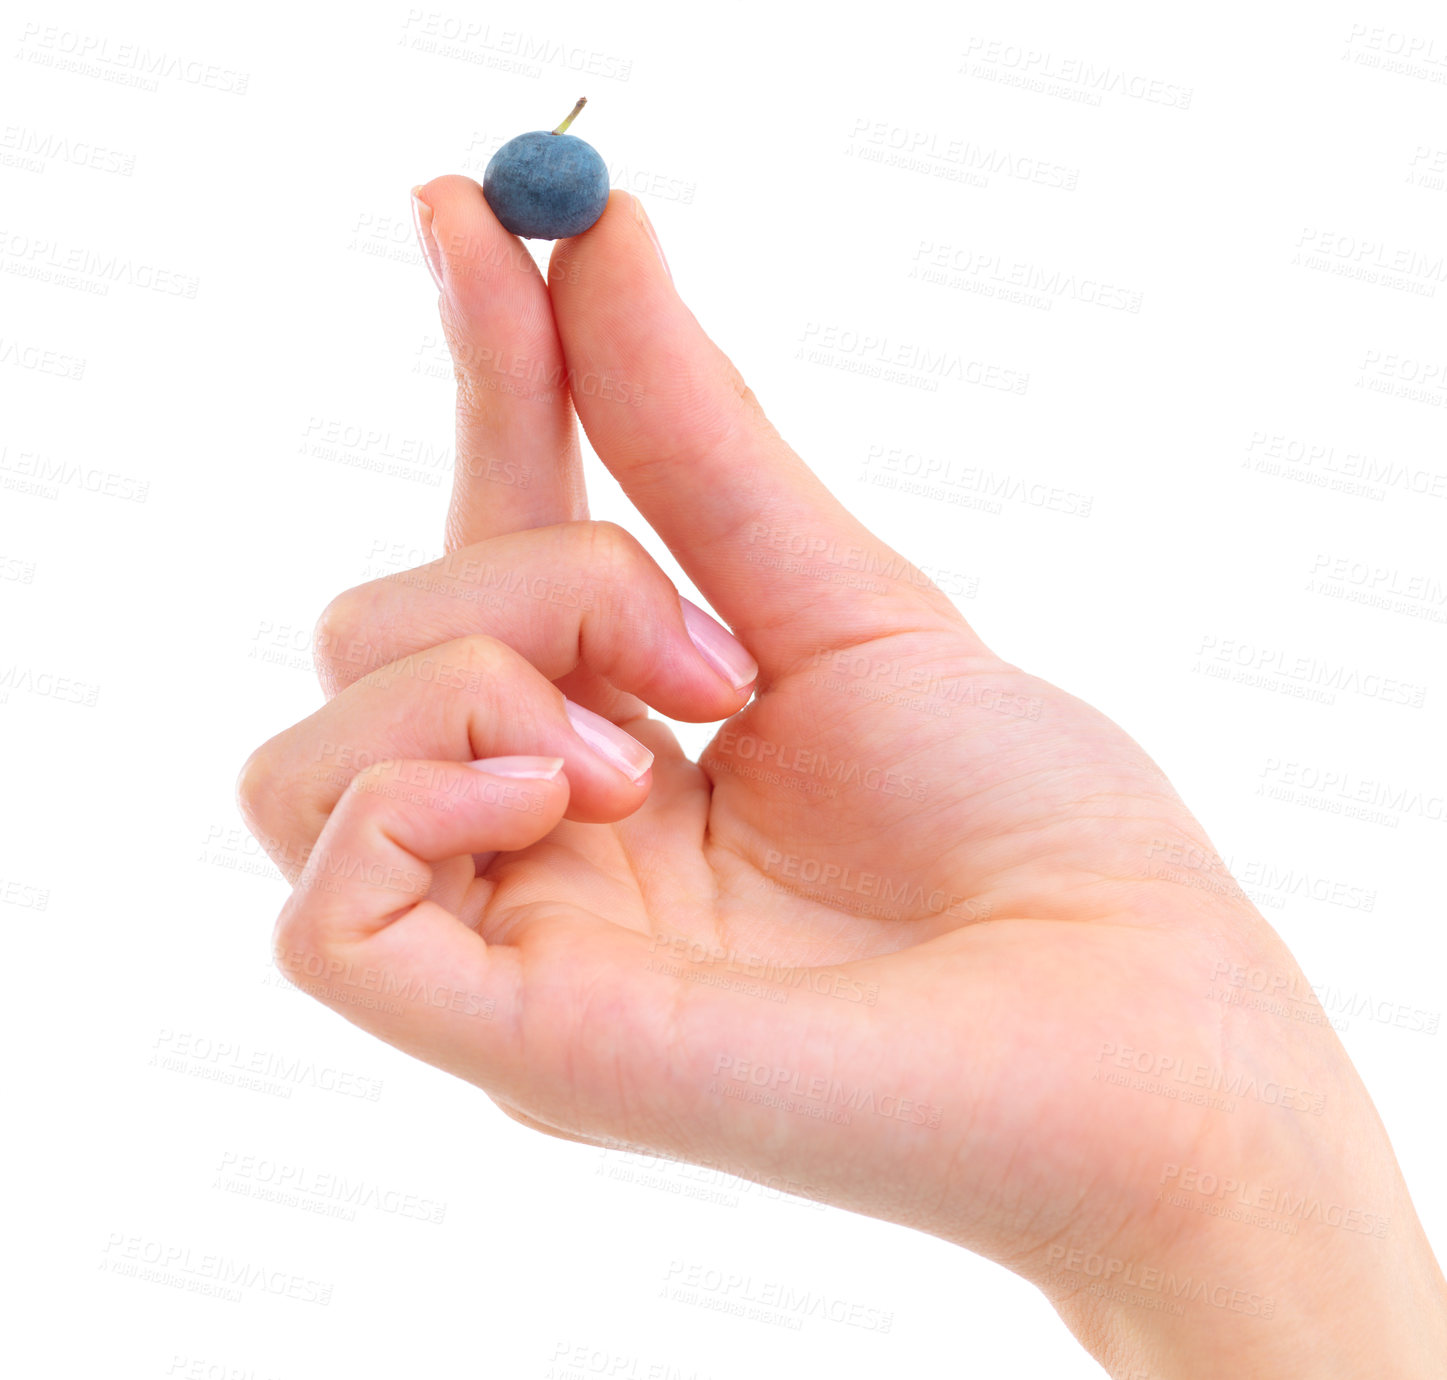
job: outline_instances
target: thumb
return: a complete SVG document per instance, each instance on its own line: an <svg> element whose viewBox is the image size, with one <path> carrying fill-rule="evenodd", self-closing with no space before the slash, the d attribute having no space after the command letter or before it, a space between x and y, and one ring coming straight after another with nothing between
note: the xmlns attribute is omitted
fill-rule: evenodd
<svg viewBox="0 0 1447 1380"><path fill-rule="evenodd" d="M640 201L615 190L599 222L582 235L557 243L549 265L549 286L578 415L599 457L684 569L771 677L820 649L850 644L918 625L925 605L946 616L957 631L962 622L951 604L915 567L868 531L826 487L774 428L737 368L705 332L677 291Z"/></svg>

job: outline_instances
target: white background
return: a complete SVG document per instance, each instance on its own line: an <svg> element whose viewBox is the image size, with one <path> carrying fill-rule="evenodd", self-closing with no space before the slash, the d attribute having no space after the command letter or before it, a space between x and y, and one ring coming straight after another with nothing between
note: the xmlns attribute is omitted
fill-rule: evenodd
<svg viewBox="0 0 1447 1380"><path fill-rule="evenodd" d="M646 202L683 296L808 462L893 546L960 589L958 602L996 651L1099 705L1154 753L1328 1003L1381 1111L1438 1254L1447 1246L1447 1189L1441 1172L1444 773L1447 294L1447 18L1430 5L1216 6L1187 21L1150 6L624 7L557 1L545 7L19 5L0 29L0 458L5 939L10 1111L7 1371L32 1377L544 1377L561 1351L628 1376L1100 1375L1035 1291L1005 1271L927 1236L834 1210L769 1199L758 1187L545 1139L509 1122L477 1090L398 1054L286 986L269 968L269 931L287 888L239 822L233 783L248 752L322 703L307 654L317 614L342 588L440 555L452 413L433 290L412 239L407 189L444 172L480 173L496 143L590 103L575 129ZM888 1335L815 1318L794 1332L660 1299L677 1260L811 1289L895 1315ZM250 1157L425 1200L441 1223L363 1206L349 1222L227 1191L225 1166ZM129 1251L248 1259L331 1288L326 1306L251 1291L231 1303L117 1272ZM382 1082L376 1102L292 1082L283 1097L208 1076L270 1055ZM623 521L679 572L590 453L595 515ZM915 493L867 482L929 464L934 488ZM187 1039L182 1072L150 1062ZM1358 792L1382 817L1347 814Z"/></svg>

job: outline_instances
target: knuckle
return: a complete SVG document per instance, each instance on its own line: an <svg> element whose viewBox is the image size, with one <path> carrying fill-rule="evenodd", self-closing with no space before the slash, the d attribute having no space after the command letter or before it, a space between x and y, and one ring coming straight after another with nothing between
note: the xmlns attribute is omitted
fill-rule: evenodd
<svg viewBox="0 0 1447 1380"><path fill-rule="evenodd" d="M289 903L279 914L271 938L271 950L272 960L277 969L295 983L304 973L308 953L313 951L311 945L306 942L308 928L298 924L294 908Z"/></svg>
<svg viewBox="0 0 1447 1380"><path fill-rule="evenodd" d="M356 829L358 824L385 812L397 791L393 783L399 774L399 763L392 759L383 759L370 762L352 774L332 808L328 820L341 819L348 830ZM324 854L320 860L323 864L335 845L319 844Z"/></svg>
<svg viewBox="0 0 1447 1380"><path fill-rule="evenodd" d="M615 625L636 616L641 605L657 610L661 617L647 620L647 638L668 640L667 628L671 610L676 610L678 593L677 586L639 539L631 532L615 523L607 522L598 524L609 530L602 536L593 612L604 622Z"/></svg>
<svg viewBox="0 0 1447 1380"><path fill-rule="evenodd" d="M359 798L377 795L385 783L400 773L400 761L396 759L381 759L370 763L354 774L344 791L344 795Z"/></svg>
<svg viewBox="0 0 1447 1380"><path fill-rule="evenodd" d="M404 656L391 663L384 672L396 680L408 680L427 690L475 694L488 679L505 673L517 655L496 638L484 633L473 633Z"/></svg>
<svg viewBox="0 0 1447 1380"><path fill-rule="evenodd" d="M590 576L596 571L602 583L609 586L628 581L639 573L641 567L653 565L653 561L639 540L630 532L617 523L609 520L598 520L588 524L586 533L588 568Z"/></svg>
<svg viewBox="0 0 1447 1380"><path fill-rule="evenodd" d="M454 350L453 376L456 389L456 404L461 420L476 420L485 416L487 408L487 389L474 371L464 354L460 359Z"/></svg>
<svg viewBox="0 0 1447 1380"><path fill-rule="evenodd" d="M627 605L636 602L641 592L651 587L658 567L636 536L615 522L602 520L588 523L581 535L585 548L582 553L590 595L589 607L605 624L614 624L626 615ZM606 672L616 668L600 665L598 669Z"/></svg>
<svg viewBox="0 0 1447 1380"><path fill-rule="evenodd" d="M244 763L238 775L235 788L236 803L249 828L260 838L264 830L266 806L275 796L275 783L277 771L273 758L275 738L254 749Z"/></svg>
<svg viewBox="0 0 1447 1380"><path fill-rule="evenodd" d="M507 665L513 653L500 641L487 633L472 633L449 644L444 644L449 654L449 658L460 662L462 669L484 675L497 673Z"/></svg>
<svg viewBox="0 0 1447 1380"><path fill-rule="evenodd" d="M281 745L287 734L280 734L263 744L252 752L243 765L236 781L235 800L243 821L269 857L286 876L295 877L305 865L309 851L304 828L299 831L293 800L295 781L288 781L282 766L284 755Z"/></svg>
<svg viewBox="0 0 1447 1380"><path fill-rule="evenodd" d="M275 967L292 982L305 990L314 986L323 973L327 954L325 936L297 900L297 892L292 895L278 916L271 938L271 956Z"/></svg>
<svg viewBox="0 0 1447 1380"><path fill-rule="evenodd" d="M348 590L332 599L320 615L313 633L312 650L314 663L324 683L335 680L341 667L357 662L365 672L369 648L366 630L373 601L365 585Z"/></svg>

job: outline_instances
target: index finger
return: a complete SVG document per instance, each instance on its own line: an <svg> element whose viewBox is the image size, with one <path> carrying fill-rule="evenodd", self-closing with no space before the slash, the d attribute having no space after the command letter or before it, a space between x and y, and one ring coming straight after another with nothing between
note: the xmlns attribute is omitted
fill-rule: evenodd
<svg viewBox="0 0 1447 1380"><path fill-rule="evenodd" d="M521 239L504 229L486 203L480 186L470 178L450 174L413 189L413 204L419 237L439 291L440 320L453 362L456 381L456 452L453 490L446 524L445 549L450 552L497 535L587 518L588 512L576 422L547 285Z"/></svg>

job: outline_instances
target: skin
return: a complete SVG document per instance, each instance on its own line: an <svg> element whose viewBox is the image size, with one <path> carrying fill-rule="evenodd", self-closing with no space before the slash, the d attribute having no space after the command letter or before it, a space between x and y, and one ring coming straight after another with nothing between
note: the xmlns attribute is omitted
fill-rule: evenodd
<svg viewBox="0 0 1447 1380"><path fill-rule="evenodd" d="M1296 961L1216 860L1216 850L1156 765L1122 729L1085 703L995 656L939 590L846 511L790 448L679 296L639 202L619 191L589 231L554 246L546 282L468 178L446 176L418 189L419 218L457 371L457 468L442 561L346 591L321 616L315 646L326 705L253 752L237 783L242 813L295 888L275 925L276 962L297 983L376 1036L480 1087L512 1118L551 1135L677 1156L931 1233L995 1260L1036 1284L1112 1376L1447 1375L1447 1291L1379 1118L1337 1035L1304 1004L1298 1020L1236 1000L1261 980L1310 994ZM588 519L576 422L602 461L758 667L753 689L735 690L693 646L672 581L627 531ZM1203 1176L1327 1205L1288 1235L1214 1212ZM653 752L652 768L632 782L573 733L563 697L605 716ZM515 754L564 759L555 779L503 779L465 764ZM684 722L728 721L696 764L649 708Z"/></svg>

